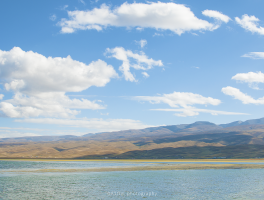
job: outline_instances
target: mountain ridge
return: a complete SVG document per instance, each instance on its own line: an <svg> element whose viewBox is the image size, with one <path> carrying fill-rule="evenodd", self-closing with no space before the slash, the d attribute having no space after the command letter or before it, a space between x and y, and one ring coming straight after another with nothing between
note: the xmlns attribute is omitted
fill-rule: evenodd
<svg viewBox="0 0 264 200"><path fill-rule="evenodd" d="M228 124L224 124L217 125L213 123L205 121L200 121L190 124L172 125L146 128L144 129L128 130L112 132L106 132L95 134L88 134L81 136L74 136L70 135L60 136L47 136L14 138L6 138L0 139L0 158L44 158L55 159L59 158L63 159L68 158L74 159L75 158L90 159L101 158L99 159L112 158L125 158L129 159L134 158L225 158L264 158L264 118L249 120L243 122L239 121L232 122Z"/></svg>
<svg viewBox="0 0 264 200"><path fill-rule="evenodd" d="M32 141L36 142L41 141L45 142L52 141L68 140L69 139L74 140L95 139L102 139L102 137L106 137L103 139L116 139L120 138L125 137L126 134L138 132L138 134L134 134L139 136L149 133L155 133L163 130L165 134L173 133L177 133L183 131L187 131L188 128L188 132L210 131L223 129L238 126L249 125L260 124L264 124L264 117L259 119L252 119L244 121L235 121L230 123L217 125L211 122L207 121L197 121L193 123L189 124L169 125L153 127L150 127L142 129L133 129L117 131L108 132L90 133L80 136L69 135L53 136L34 136L20 137L4 138L0 138L0 142L12 141L15 142L15 141L19 142L24 141L24 142L28 141ZM165 129L170 130L165 132ZM112 135L119 135L115 137ZM155 134L152 135L155 136Z"/></svg>

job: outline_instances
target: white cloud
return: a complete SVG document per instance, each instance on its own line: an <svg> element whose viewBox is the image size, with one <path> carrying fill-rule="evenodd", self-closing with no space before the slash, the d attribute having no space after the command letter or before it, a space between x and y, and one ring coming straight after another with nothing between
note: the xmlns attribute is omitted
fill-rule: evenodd
<svg viewBox="0 0 264 200"><path fill-rule="evenodd" d="M256 104L254 105L264 104L264 97L263 97L256 99L255 99L250 96L246 94L245 94L238 89L230 86L229 86L222 88L222 92L227 95L231 96L235 99L242 101L243 104Z"/></svg>
<svg viewBox="0 0 264 200"><path fill-rule="evenodd" d="M159 95L161 96L140 96L132 97L133 100L146 101L147 101L153 104L158 104L163 103L167 104L171 107L176 107L179 109L152 109L150 110L167 111L182 112L180 113L176 113L175 115L180 117L193 116L199 115L200 112L213 113L215 114L216 112L212 112L212 110L200 109L191 106L196 104L205 105L218 105L222 102L220 100L211 98L212 97L204 97L201 95L192 93L184 92L172 92L174 93ZM183 108L178 108L178 107L182 107ZM217 112L219 113L222 111Z"/></svg>
<svg viewBox="0 0 264 200"><path fill-rule="evenodd" d="M95 101L90 101L86 99L71 99L63 93L55 92L57 93L44 93L38 96L27 96L20 93L16 93L13 98L0 103L0 110L7 116L12 118L31 117L43 116L50 117L70 117L79 114L79 111L71 109L103 109L106 107L99 104Z"/></svg>
<svg viewBox="0 0 264 200"><path fill-rule="evenodd" d="M4 96L3 94L0 94L0 100L2 100Z"/></svg>
<svg viewBox="0 0 264 200"><path fill-rule="evenodd" d="M146 78L150 77L148 76L150 75L146 72L142 72L143 76Z"/></svg>
<svg viewBox="0 0 264 200"><path fill-rule="evenodd" d="M52 15L52 17L51 15L49 19L53 21L57 20L55 19L57 18L55 14Z"/></svg>
<svg viewBox="0 0 264 200"><path fill-rule="evenodd" d="M163 64L161 60L156 61L151 58L149 58L143 53L145 52L141 52L141 54L136 54L129 50L126 50L122 47L118 47L111 49L107 48L106 53L108 54L112 54L108 57L113 57L119 60L123 61L123 63L119 68L120 71L123 72L126 81L136 82L137 81L133 75L130 70L131 67L137 70L148 70L152 68L154 66L163 66ZM132 62L135 61L134 63Z"/></svg>
<svg viewBox="0 0 264 200"><path fill-rule="evenodd" d="M65 5L61 7L61 10L66 10L68 7L68 5Z"/></svg>
<svg viewBox="0 0 264 200"><path fill-rule="evenodd" d="M95 61L87 65L84 63L74 60L69 56L65 58L57 57L54 58L50 57L46 57L40 54L30 51L26 52L17 47L15 47L9 51L0 51L0 70L1 68L0 78L8 81L5 85L5 89L18 90L28 94L35 94L47 92L80 92L92 86L103 87L110 81L110 79L117 76L116 72L111 65L107 65L104 61L100 60Z"/></svg>
<svg viewBox="0 0 264 200"><path fill-rule="evenodd" d="M180 110L181 113L176 113L173 115L181 117L195 116L199 115L199 112L193 111L195 110L185 109L181 109L181 112Z"/></svg>
<svg viewBox="0 0 264 200"><path fill-rule="evenodd" d="M79 0L84 6L85 4L84 0Z"/></svg>
<svg viewBox="0 0 264 200"><path fill-rule="evenodd" d="M0 110L9 117L34 117L42 115L52 117L72 117L80 112L72 109L102 109L105 107L98 104L94 101L90 101L86 99L71 99L64 93L69 92L80 92L92 86L103 87L109 82L111 78L118 77L112 66L101 60L94 61L88 65L78 61L74 60L69 56L65 58L57 57L46 57L40 54L30 51L26 52L17 47L15 47L9 51L0 51L0 77L2 81L5 81L5 89L14 93L14 98L0 102Z"/></svg>
<svg viewBox="0 0 264 200"><path fill-rule="evenodd" d="M1 132L3 130L25 130L29 131L27 130L36 131L46 131L49 129L44 129L32 128L18 127L19 128L11 127L0 127Z"/></svg>
<svg viewBox="0 0 264 200"><path fill-rule="evenodd" d="M176 112L180 112L182 113L177 113L174 115L182 117L193 116L199 115L199 113L209 113L213 115L247 115L249 114L245 113L230 112L224 111L213 110L205 109L200 109L191 107L191 108L173 109L152 109L150 110L159 111L165 111Z"/></svg>
<svg viewBox="0 0 264 200"><path fill-rule="evenodd" d="M16 120L16 122L29 123L53 124L66 126L75 127L82 127L94 130L95 132L116 131L132 129L141 129L149 127L151 127L151 125L146 125L139 121L140 120L124 119L107 119L107 120L95 118L93 119L82 118L78 119L66 119L46 118L29 118L27 119L22 119Z"/></svg>
<svg viewBox="0 0 264 200"><path fill-rule="evenodd" d="M26 132L13 131L3 130L5 131L0 131L0 138L12 138L23 137L27 137L42 136L39 134L29 132L25 133Z"/></svg>
<svg viewBox="0 0 264 200"><path fill-rule="evenodd" d="M182 4L176 4L172 2L168 3L159 2L139 3L134 3L130 4L126 2L112 10L106 5L102 4L100 8L95 8L91 10L83 11L76 10L74 11L68 11L69 19L63 19L57 24L62 27L61 32L64 33L72 33L78 30L83 30L92 29L101 30L109 26L122 27L149 28L153 28L157 30L169 30L179 35L187 31L206 30L212 31L219 27L219 25L212 24L207 21L197 18L194 14L189 8ZM225 16L217 11L213 11L210 15L222 20L227 20ZM93 26L97 26L97 28L93 28Z"/></svg>
<svg viewBox="0 0 264 200"><path fill-rule="evenodd" d="M12 127L0 127L0 138L6 138L21 137L38 136L42 136L38 133L33 133L33 132L50 131L50 130L45 129L29 128L20 127L16 128Z"/></svg>
<svg viewBox="0 0 264 200"><path fill-rule="evenodd" d="M242 55L242 57L247 57L253 59L264 59L264 52L252 52Z"/></svg>
<svg viewBox="0 0 264 200"><path fill-rule="evenodd" d="M238 24L243 28L253 33L257 33L261 35L264 35L264 28L258 25L258 21L260 21L259 19L254 16L249 16L246 14L244 15L243 15L241 19L237 17L235 19Z"/></svg>
<svg viewBox="0 0 264 200"><path fill-rule="evenodd" d="M108 113L100 113L100 115L103 115L108 116L110 114Z"/></svg>
<svg viewBox="0 0 264 200"><path fill-rule="evenodd" d="M221 21L227 23L231 20L227 15L225 15L218 11L212 10L205 10L201 13L204 15L209 17L214 18L219 21Z"/></svg>
<svg viewBox="0 0 264 200"><path fill-rule="evenodd" d="M52 136L71 135L80 136L86 134L87 132L88 131L83 132L79 132L76 130L72 130L68 128L66 129L68 130L59 130L43 129L31 128L27 128L21 127L23 128L0 127L0 138L10 138L19 137L44 136L49 136L54 135Z"/></svg>
<svg viewBox="0 0 264 200"><path fill-rule="evenodd" d="M218 105L222 102L220 100L211 98L212 97L204 97L201 95L192 93L184 92L175 92L168 94L164 94L161 96L137 96L132 98L132 99L142 101L147 101L153 104L156 104L165 103L172 107L177 107L182 106L180 107L188 108L188 106L198 104L207 105L209 104L214 105Z"/></svg>
<svg viewBox="0 0 264 200"><path fill-rule="evenodd" d="M140 44L141 49L142 48L147 44L147 40L143 39L139 40L141 41L135 41L139 46Z"/></svg>
<svg viewBox="0 0 264 200"><path fill-rule="evenodd" d="M163 34L157 33L156 32L153 36L153 37L158 36L163 36Z"/></svg>
<svg viewBox="0 0 264 200"><path fill-rule="evenodd" d="M233 80L235 80L247 83L250 85L248 86L254 89L259 89L257 83L264 83L264 74L261 72L256 72L258 73L253 72L250 72L246 73L239 73L232 77Z"/></svg>

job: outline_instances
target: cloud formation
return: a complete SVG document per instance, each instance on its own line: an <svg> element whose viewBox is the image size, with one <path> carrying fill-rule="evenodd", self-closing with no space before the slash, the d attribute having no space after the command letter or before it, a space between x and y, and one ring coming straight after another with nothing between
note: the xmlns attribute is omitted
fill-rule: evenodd
<svg viewBox="0 0 264 200"><path fill-rule="evenodd" d="M85 0L80 0L78 1L84 5L85 5L87 4L83 1Z"/></svg>
<svg viewBox="0 0 264 200"><path fill-rule="evenodd" d="M51 15L49 19L53 21L54 21L58 18L57 17L54 13L53 15Z"/></svg>
<svg viewBox="0 0 264 200"><path fill-rule="evenodd" d="M238 89L230 86L229 86L222 88L222 92L227 95L231 96L235 99L242 101L243 104L253 104L257 105L264 104L264 97L263 97L256 99L255 99L250 96L246 94L245 94Z"/></svg>
<svg viewBox="0 0 264 200"><path fill-rule="evenodd" d="M171 107L178 107L180 106L186 108L190 106L191 105L199 104L206 105L210 104L211 105L218 105L222 102L220 100L211 98L212 97L204 97L201 95L192 93L184 92L175 92L168 94L164 94L160 96L139 96L133 97L134 100L145 101L147 101L153 104L158 104L163 103L167 104Z"/></svg>
<svg viewBox="0 0 264 200"><path fill-rule="evenodd" d="M243 15L241 19L237 17L235 19L238 24L243 28L248 31L252 32L253 33L257 33L261 35L264 35L264 28L260 26L259 25L258 23L260 20L254 16L249 16L246 14L244 15Z"/></svg>
<svg viewBox="0 0 264 200"><path fill-rule="evenodd" d="M219 22L223 22L228 23L231 19L226 15L225 15L218 11L212 10L205 10L201 13L204 15L208 17L214 18L215 19L219 21Z"/></svg>
<svg viewBox="0 0 264 200"><path fill-rule="evenodd" d="M175 115L180 117L195 116L200 114L198 113L210 113L212 115L247 115L249 114L245 113L229 112L225 111L211 110L207 109L189 108L183 108L181 109L152 109L150 110L159 111L166 111L177 112L182 112L180 113L176 113Z"/></svg>
<svg viewBox="0 0 264 200"><path fill-rule="evenodd" d="M75 129L76 130L72 129L60 130L44 129L32 128L28 128L20 127L22 128L4 127L0 127L0 138L4 138L23 137L42 136L58 135L56 136L65 135L73 135L80 136L85 134L88 132L80 132Z"/></svg>
<svg viewBox="0 0 264 200"><path fill-rule="evenodd" d="M150 77L148 76L150 75L146 72L142 72L143 76L146 78Z"/></svg>
<svg viewBox="0 0 264 200"><path fill-rule="evenodd" d="M171 107L173 107L173 109L152 109L150 110L159 111L170 111L175 112L175 116L183 117L194 116L198 115L201 113L209 113L212 115L248 115L247 113L243 113L231 112L215 110L206 109L202 109L193 107L193 105L197 105L198 104L207 106L208 105L212 105L216 106L220 104L222 102L218 99L215 99L211 97L205 97L201 95L192 93L184 92L172 92L174 93L159 95L161 96L140 96L132 97L133 100L144 101L146 101L153 104L159 104L163 103L167 104Z"/></svg>
<svg viewBox="0 0 264 200"><path fill-rule="evenodd" d="M152 109L150 110L159 111L170 111L175 112L175 116L183 117L196 116L200 114L201 113L209 113L212 115L249 115L245 113L230 112L215 110L205 109L201 109L193 107L192 105L198 104L203 105L213 105L215 106L220 104L221 102L220 100L211 98L212 97L204 97L201 95L192 93L182 92L173 92L175 93L160 95L162 96L141 96L133 97L134 100L145 101L147 101L153 104L157 104L164 103L168 104L171 107L175 107L172 109Z"/></svg>
<svg viewBox="0 0 264 200"><path fill-rule="evenodd" d="M259 89L257 84L260 83L264 83L264 74L261 72L256 72L258 73L253 72L249 72L247 73L239 73L232 77L233 80L235 80L247 83L249 84L249 88L250 87L253 89Z"/></svg>
<svg viewBox="0 0 264 200"><path fill-rule="evenodd" d="M104 107L96 102L85 99L71 99L64 94L67 92L80 92L92 86L103 87L110 81L110 79L118 76L112 66L101 60L94 61L88 65L78 61L74 60L69 56L65 58L57 57L46 57L40 54L30 51L26 52L18 47L15 47L9 51L0 51L0 79L6 83L4 85L6 90L14 93L14 98L0 102L0 109L7 117L34 117L42 115L42 116L57 117L67 117L74 116L80 112L72 109L103 109Z"/></svg>
<svg viewBox="0 0 264 200"><path fill-rule="evenodd" d="M147 57L144 52L141 51L141 54L136 54L129 50L126 50L122 47L116 47L112 49L107 48L106 53L109 57L113 57L123 62L119 69L123 74L125 78L125 80L133 82L137 81L133 74L131 73L130 68L133 68L137 70L148 70L152 68L154 67L152 66L163 66L163 64L161 60L157 60L157 61Z"/></svg>
<svg viewBox="0 0 264 200"><path fill-rule="evenodd" d="M242 57L247 57L253 59L264 59L264 52L252 52L242 55Z"/></svg>
<svg viewBox="0 0 264 200"><path fill-rule="evenodd" d="M151 125L146 125L139 121L140 120L124 119L108 119L106 120L98 118L89 119L85 118L73 119L66 119L46 118L29 118L25 119L17 119L16 122L30 123L34 123L53 124L66 126L73 127L82 127L90 129L95 131L96 132L115 131L133 129L141 129L149 127L151 127Z"/></svg>
<svg viewBox="0 0 264 200"><path fill-rule="evenodd" d="M61 29L61 33L72 33L78 30L86 30L93 29L100 31L109 26L120 27L133 27L138 29L149 28L153 28L157 30L169 30L179 35L180 35L187 31L203 31L207 30L212 31L218 28L220 24L213 24L208 22L208 21L197 18L189 8L182 4L157 2L141 3L134 3L130 4L126 2L112 10L111 10L109 6L102 4L100 8L95 8L91 10L83 11L77 10L68 12L69 19L62 18L58 25L62 27ZM228 17L216 11L210 11L206 10L204 12L206 16L213 17L224 22L228 21Z"/></svg>
<svg viewBox="0 0 264 200"><path fill-rule="evenodd" d="M9 138L24 137L29 137L40 136L42 135L30 132L22 132L14 130L0 130L0 138Z"/></svg>
<svg viewBox="0 0 264 200"><path fill-rule="evenodd" d="M147 44L147 40L143 39L139 40L141 41L135 41L139 46L140 44L141 49L142 48Z"/></svg>

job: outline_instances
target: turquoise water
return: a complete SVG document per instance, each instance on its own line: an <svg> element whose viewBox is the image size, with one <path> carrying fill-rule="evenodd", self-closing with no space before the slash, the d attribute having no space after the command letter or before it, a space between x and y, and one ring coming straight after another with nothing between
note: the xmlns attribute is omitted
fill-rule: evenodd
<svg viewBox="0 0 264 200"><path fill-rule="evenodd" d="M121 172L79 172L75 173L51 172L40 173L28 172L19 172L20 169L50 169L55 168L67 169L72 168L97 167L143 165L140 163L122 163L100 162L38 162L16 161L0 161L0 199L216 199L264 199L264 169L237 169L199 170L143 171ZM17 171L6 171L11 168Z"/></svg>

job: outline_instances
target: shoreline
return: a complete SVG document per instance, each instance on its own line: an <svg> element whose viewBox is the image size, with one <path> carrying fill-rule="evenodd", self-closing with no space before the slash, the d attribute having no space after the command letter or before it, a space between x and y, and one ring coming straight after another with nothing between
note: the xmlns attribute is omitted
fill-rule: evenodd
<svg viewBox="0 0 264 200"><path fill-rule="evenodd" d="M182 163L189 162L187 163L191 162L195 163L200 162L263 162L264 164L264 160L263 158L259 159L260 158L244 159L69 159L71 158L67 159L64 158L60 159L54 158L56 159L44 158L43 159L37 158L11 158L1 158L0 161L41 161L45 162L46 161L51 162L49 161L58 162L63 162L67 161L72 162L127 162L131 163L136 162L134 163L143 162L159 163L162 162L180 162Z"/></svg>
<svg viewBox="0 0 264 200"><path fill-rule="evenodd" d="M36 173L61 172L65 172L69 173L74 172L104 172L125 171L149 171L170 170L196 170L217 169L264 169L264 164L212 164L162 164L164 165L148 166L150 165L144 166L135 166L113 167L108 167L92 168L70 169L51 169L21 170L6 170L0 171L0 174L8 172L8 173L12 172L19 173L27 173L31 172Z"/></svg>

